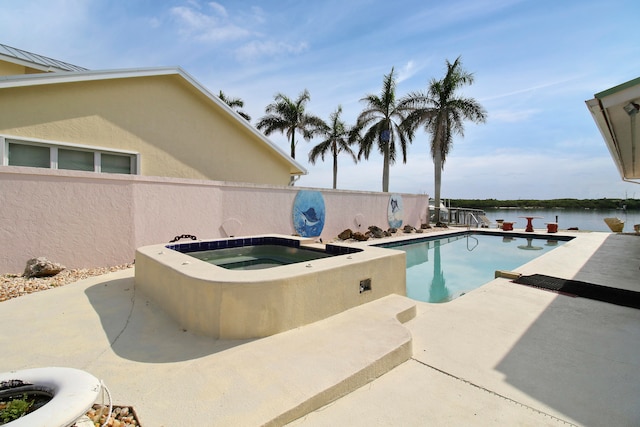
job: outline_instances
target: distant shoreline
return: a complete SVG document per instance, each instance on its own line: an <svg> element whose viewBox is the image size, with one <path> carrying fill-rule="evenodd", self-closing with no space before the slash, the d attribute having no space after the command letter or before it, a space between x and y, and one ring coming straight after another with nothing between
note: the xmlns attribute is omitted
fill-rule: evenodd
<svg viewBox="0 0 640 427"><path fill-rule="evenodd" d="M560 199L538 200L530 199L508 200L486 199L446 199L446 204L452 207L461 207L481 209L502 209L506 210L511 209L590 209L617 210L640 211L640 199L605 199Z"/></svg>

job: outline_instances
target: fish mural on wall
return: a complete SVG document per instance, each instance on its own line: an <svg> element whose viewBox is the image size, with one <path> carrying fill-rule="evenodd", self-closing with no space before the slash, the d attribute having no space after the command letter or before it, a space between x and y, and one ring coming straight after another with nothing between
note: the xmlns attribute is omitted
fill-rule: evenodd
<svg viewBox="0 0 640 427"><path fill-rule="evenodd" d="M403 207L402 196L398 194L392 194L389 199L388 212L388 222L390 227L397 228L401 228L403 221Z"/></svg>
<svg viewBox="0 0 640 427"><path fill-rule="evenodd" d="M293 207L293 223L296 233L303 237L319 237L324 227L325 217L325 206L322 194L318 191L300 190L295 197Z"/></svg>

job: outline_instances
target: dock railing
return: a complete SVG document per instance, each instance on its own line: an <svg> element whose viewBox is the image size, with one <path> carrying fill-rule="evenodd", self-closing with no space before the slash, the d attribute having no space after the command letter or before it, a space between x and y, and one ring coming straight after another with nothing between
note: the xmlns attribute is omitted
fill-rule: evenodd
<svg viewBox="0 0 640 427"><path fill-rule="evenodd" d="M484 210L471 208L448 208L448 219L447 224L453 226L460 226L473 227L480 228L482 223L479 218L482 216L486 216Z"/></svg>

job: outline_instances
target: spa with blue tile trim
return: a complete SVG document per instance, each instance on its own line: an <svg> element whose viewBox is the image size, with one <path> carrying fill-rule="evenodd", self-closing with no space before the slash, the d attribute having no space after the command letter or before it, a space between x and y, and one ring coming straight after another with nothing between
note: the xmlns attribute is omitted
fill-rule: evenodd
<svg viewBox="0 0 640 427"><path fill-rule="evenodd" d="M241 339L265 337L323 319L357 306L391 294L405 295L405 252L373 247L359 247L337 244L319 244L310 238L279 235L262 235L250 237L223 239L145 246L136 251L135 283L137 288L154 300L185 329L199 334L222 339ZM227 268L198 258L197 254L240 248L249 251L232 255L239 258L250 258L264 246L270 246L266 262L259 259L248 268ZM280 255L302 251L306 259L283 262Z"/></svg>

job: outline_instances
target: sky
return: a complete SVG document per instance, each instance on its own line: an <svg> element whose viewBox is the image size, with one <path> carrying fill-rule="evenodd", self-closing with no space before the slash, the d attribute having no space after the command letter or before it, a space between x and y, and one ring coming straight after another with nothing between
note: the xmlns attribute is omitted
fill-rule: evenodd
<svg viewBox="0 0 640 427"><path fill-rule="evenodd" d="M640 198L640 185L623 182L584 101L602 91L640 76L640 45L637 27L640 5L638 0L404 0L393 1L363 0L228 0L1 0L0 5L0 43L95 70L179 66L216 95L220 89L229 97L242 99L254 125L278 92L295 99L306 88L312 96L306 111L327 120L340 104L346 124L353 124L364 107L363 96L381 93L383 77L394 68L397 75L397 97L426 89L430 80L443 78L447 62L460 57L464 69L474 75L474 84L461 88L457 95L476 99L487 111L486 124L465 123L464 136L455 136L442 173L442 198L462 199ZM434 170L427 133L419 130L409 148L406 165L399 159L391 168L389 190L396 193L434 194ZM374 152L356 164L346 155L339 156L338 189L376 191L382 190L382 156ZM295 185L303 187L332 188L332 162L330 156L312 166L308 161L308 151L322 140L305 141L299 136L295 159L309 171ZM288 154L290 145L283 134L274 133L268 137Z"/></svg>

